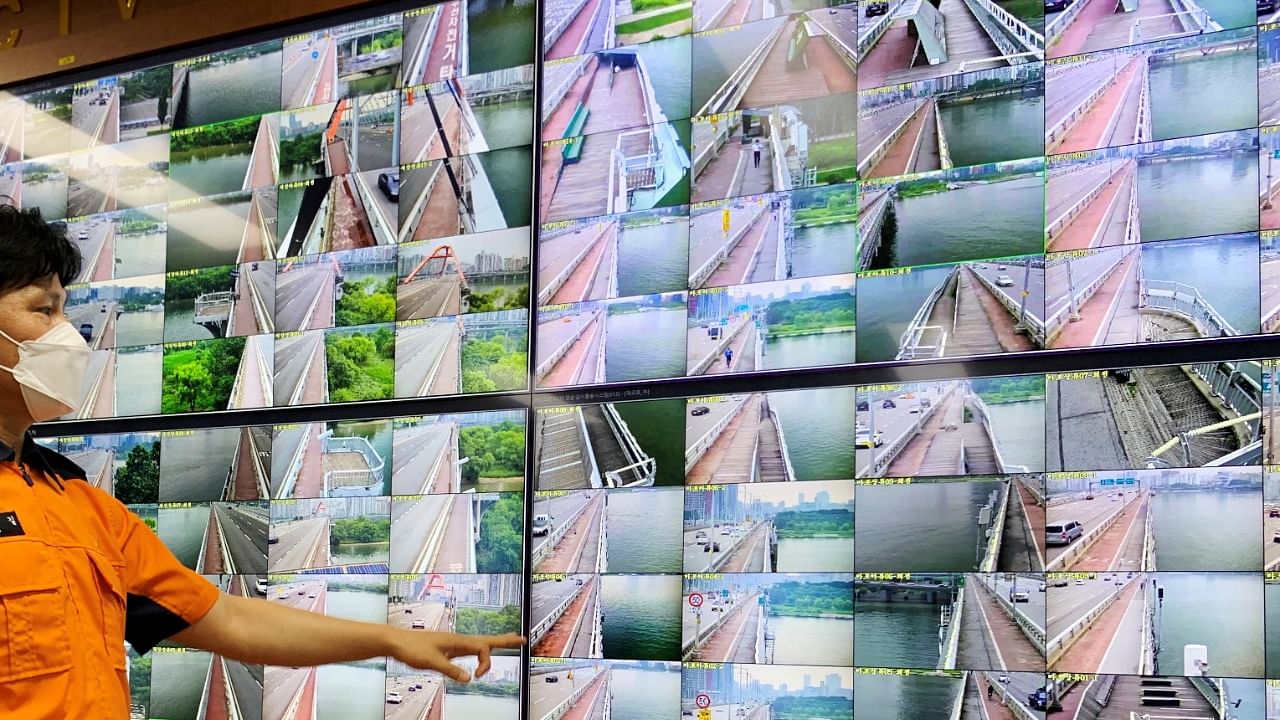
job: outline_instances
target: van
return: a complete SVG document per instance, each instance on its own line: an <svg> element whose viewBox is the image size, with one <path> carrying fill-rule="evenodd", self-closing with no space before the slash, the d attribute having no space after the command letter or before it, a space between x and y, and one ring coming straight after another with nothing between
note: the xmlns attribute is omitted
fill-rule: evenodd
<svg viewBox="0 0 1280 720"><path fill-rule="evenodd" d="M258 595L267 595L267 579L261 576L256 579L255 590Z"/></svg>
<svg viewBox="0 0 1280 720"><path fill-rule="evenodd" d="M532 535L535 536L547 535L552 529L552 524L550 515L545 513L534 514L533 523Z"/></svg>
<svg viewBox="0 0 1280 720"><path fill-rule="evenodd" d="M1081 524L1075 521L1071 521L1063 524L1054 524L1046 525L1045 529L1047 545L1068 545L1081 537L1083 533L1083 528Z"/></svg>

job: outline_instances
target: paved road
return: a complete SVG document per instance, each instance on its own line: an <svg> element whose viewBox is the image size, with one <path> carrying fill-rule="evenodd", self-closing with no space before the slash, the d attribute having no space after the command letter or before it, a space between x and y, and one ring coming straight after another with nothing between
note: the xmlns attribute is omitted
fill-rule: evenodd
<svg viewBox="0 0 1280 720"><path fill-rule="evenodd" d="M238 336L270 333L274 332L275 304L275 287L276 275L274 263L262 262L242 264L239 268L240 273L237 283L238 299L233 301L234 330L231 334ZM261 322L254 308L259 305L265 308L265 325Z"/></svg>
<svg viewBox="0 0 1280 720"><path fill-rule="evenodd" d="M686 420L685 428L686 448L691 449L696 445L726 416L735 411L737 407L748 399L751 395L733 395L722 401L692 404L686 406L685 414ZM708 412L696 416L693 411L704 407Z"/></svg>
<svg viewBox="0 0 1280 720"><path fill-rule="evenodd" d="M1049 506L1047 510L1047 524L1062 524L1073 520L1083 525L1083 531L1087 533L1098 526L1107 517L1121 508L1122 503L1130 501L1134 496L1131 492L1124 500L1116 499L1111 490L1099 489L1095 491L1094 500L1084 500ZM1047 546L1046 559L1051 562L1071 546Z"/></svg>
<svg viewBox="0 0 1280 720"><path fill-rule="evenodd" d="M539 323L537 328L538 336L538 365L540 366L544 358L549 356L558 349L571 338L579 335L579 331L598 315L594 312L581 312L576 314Z"/></svg>
<svg viewBox="0 0 1280 720"><path fill-rule="evenodd" d="M397 320L423 319L444 316L457 315L460 311L461 285L457 275L447 275L442 277L424 278L416 278L412 281L399 287L397 293Z"/></svg>
<svg viewBox="0 0 1280 720"><path fill-rule="evenodd" d="M858 160L862 161L883 144L890 135L913 115L915 111L925 100L918 98L912 98L875 108L873 112L860 113L857 128Z"/></svg>
<svg viewBox="0 0 1280 720"><path fill-rule="evenodd" d="M444 603L437 601L432 602L413 602L397 604L393 603L388 606L388 616L389 624L406 629L412 629L412 623L416 620L422 620L426 627L421 629L432 631L437 630L450 631L447 608Z"/></svg>
<svg viewBox="0 0 1280 720"><path fill-rule="evenodd" d="M551 516L553 524L553 529L561 527L566 522L580 509L585 506L592 496L591 492L574 492L564 495L536 500L533 511L535 515L545 513ZM533 537L532 541L533 545L532 554L536 556L548 543L550 532L546 535Z"/></svg>
<svg viewBox="0 0 1280 720"><path fill-rule="evenodd" d="M71 145L72 150L119 143L120 90L117 86L100 91L97 90L73 97L72 102ZM106 94L107 103L103 104L96 103L102 93Z"/></svg>
<svg viewBox="0 0 1280 720"><path fill-rule="evenodd" d="M302 520L272 529L272 535L280 538L270 552L269 565L273 573L285 572L315 566L323 566L326 553L322 545L329 523L329 517L321 517Z"/></svg>
<svg viewBox="0 0 1280 720"><path fill-rule="evenodd" d="M335 72L336 50L333 41L312 36L308 41L290 47L288 56L283 60L282 77L282 106L286 109L299 108L332 101L335 90L332 79Z"/></svg>
<svg viewBox="0 0 1280 720"><path fill-rule="evenodd" d="M466 506L469 500L465 495L426 495L416 499L393 503L392 524L396 531L396 540L392 545L391 566L395 572L474 572L474 568L453 568L455 564L464 565L471 531L466 521Z"/></svg>
<svg viewBox="0 0 1280 720"><path fill-rule="evenodd" d="M578 689L584 687L594 679L599 671L594 665L573 669L573 679L568 678L568 670L551 673L532 675L530 679L530 720L543 720ZM556 677L558 682L547 682L548 677Z"/></svg>
<svg viewBox="0 0 1280 720"><path fill-rule="evenodd" d="M230 503L215 503L213 507L219 526L231 555L229 559L223 558L229 565L223 570L228 573L243 574L258 574L267 572L267 564L269 517L265 512L242 508Z"/></svg>
<svg viewBox="0 0 1280 720"><path fill-rule="evenodd" d="M226 676L229 680L240 712L240 720L261 720L263 711L264 671L262 665L253 665L231 660L224 659Z"/></svg>
<svg viewBox="0 0 1280 720"><path fill-rule="evenodd" d="M1071 168L1071 172L1061 171L1049 171L1046 184L1046 222L1052 223L1110 176L1123 160L1097 163L1083 168Z"/></svg>
<svg viewBox="0 0 1280 720"><path fill-rule="evenodd" d="M1066 587L1049 587L1047 591L1048 599L1048 608L1046 618L1048 625L1048 636L1052 639L1079 620L1102 601L1120 590L1114 583L1115 578L1122 575L1110 573L1098 573L1098 579L1069 580ZM1111 581L1100 579L1108 576L1112 577Z"/></svg>
<svg viewBox="0 0 1280 720"><path fill-rule="evenodd" d="M115 229L112 221L101 216L76 225L67 233L80 250L84 262L76 282L95 282L113 279L115 263ZM86 232L87 236L82 240L79 236L81 231Z"/></svg>
<svg viewBox="0 0 1280 720"><path fill-rule="evenodd" d="M1057 124L1095 90L1111 80L1115 73L1116 61L1111 58L1100 58L1086 62L1076 63L1059 71L1047 73L1045 89L1045 124L1046 132ZM1121 58L1119 66L1123 67L1128 58Z"/></svg>
<svg viewBox="0 0 1280 720"><path fill-rule="evenodd" d="M1029 315L1043 321L1046 292L1045 281L1045 268L1032 266L1028 276L1026 268L1022 263L1003 264L998 263L974 263L967 265L972 271L995 284L1000 276L1007 276L1014 282L1014 286L998 286L997 291L1012 303L1021 303L1025 280L1028 293L1026 300L1026 310Z"/></svg>
<svg viewBox="0 0 1280 720"><path fill-rule="evenodd" d="M1078 302L1084 289L1100 278L1115 261L1117 257L1126 253L1131 248L1116 247L1093 250L1083 255L1074 255L1048 263L1045 270L1047 293L1045 300L1045 317L1049 318L1062 311L1069 303L1069 290L1073 285ZM1068 282L1068 263L1070 267L1070 286ZM1079 303L1076 310L1082 310L1084 305ZM1116 272L1122 272L1124 267L1119 267Z"/></svg>
<svg viewBox="0 0 1280 720"><path fill-rule="evenodd" d="M396 396L401 397L417 397L428 395L438 376L446 371L439 363L447 362L450 349L456 354L459 334L456 322L448 321L408 327L398 330L396 353L398 361L396 371Z"/></svg>
<svg viewBox="0 0 1280 720"><path fill-rule="evenodd" d="M444 698L443 678L437 675L421 677L417 676L405 678L387 676L385 688L387 692L398 691L403 701L398 704L386 704L384 714L384 720L419 720L424 717L429 707L434 708L436 713L442 713ZM410 685L422 684L422 689L409 690ZM430 717L444 717L443 713Z"/></svg>
<svg viewBox="0 0 1280 720"><path fill-rule="evenodd" d="M68 453L67 457L83 469L90 484L108 492L112 491L113 474L111 466L115 456L114 452L103 450L90 450L80 452Z"/></svg>
<svg viewBox="0 0 1280 720"><path fill-rule="evenodd" d="M535 627L550 616L553 611L566 599L574 594L581 586L575 582L573 578L584 578L588 576L568 576L565 580L559 581L546 580L534 583L531 589L530 600L530 626Z"/></svg>
<svg viewBox="0 0 1280 720"><path fill-rule="evenodd" d="M1031 573L1015 573L1016 581L1006 580L1003 573L988 575L989 586L994 588L998 594L1007 599L1015 586L1020 591L1027 591L1029 595L1029 601L1025 603L1015 603L1016 610L1043 632L1046 620L1046 600L1047 590L1043 576Z"/></svg>
<svg viewBox="0 0 1280 720"><path fill-rule="evenodd" d="M452 473L449 460L456 450L449 442L455 437L456 423L438 422L396 431L392 455L394 464L392 487L392 495L410 495L431 493L438 477L448 478ZM436 488L435 492L448 492L447 486L442 490Z"/></svg>
<svg viewBox="0 0 1280 720"><path fill-rule="evenodd" d="M239 439L239 428L219 428L197 431L189 435L173 435L162 437L161 466L162 481L158 498L159 502L195 502L223 500L225 482Z"/></svg>
<svg viewBox="0 0 1280 720"><path fill-rule="evenodd" d="M324 347L324 334L320 332L308 332L298 336L277 339L275 349L274 372L274 393L278 404L289 405L305 402L306 390L305 381L315 373L309 371L315 363L319 363L321 368L325 366Z"/></svg>
<svg viewBox="0 0 1280 720"><path fill-rule="evenodd" d="M892 394L892 399L895 404L895 408L883 408L883 397L869 398L859 395L859 401L866 399L875 403L874 416L871 410L856 412L856 420L863 423L874 432L882 433L882 446L875 449L875 459L879 459L887 448L905 434L914 433L918 414L909 412L912 406L919 403L922 398L927 398L936 406L940 402L951 384L944 384L937 386L930 385L914 390L916 398L909 400L903 398L908 389ZM866 477L870 471L872 460L872 449L858 447L855 453L858 477Z"/></svg>
<svg viewBox="0 0 1280 720"><path fill-rule="evenodd" d="M297 267L287 272L280 272L276 279L276 332L287 332L331 327L334 322L334 298L335 274L332 265L324 264L307 267Z"/></svg>

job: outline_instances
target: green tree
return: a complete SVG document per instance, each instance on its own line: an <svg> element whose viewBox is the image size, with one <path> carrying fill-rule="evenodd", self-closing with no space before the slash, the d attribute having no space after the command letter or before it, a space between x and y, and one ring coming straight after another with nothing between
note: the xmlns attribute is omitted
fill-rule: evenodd
<svg viewBox="0 0 1280 720"><path fill-rule="evenodd" d="M121 503L128 504L154 503L158 501L160 458L160 442L156 441L149 444L135 445L126 456L125 464L116 472L114 484L114 495Z"/></svg>
<svg viewBox="0 0 1280 720"><path fill-rule="evenodd" d="M521 570L523 559L523 496L519 493L502 493L496 503L488 509L481 521L479 545L477 549L477 571L483 573L517 573Z"/></svg>
<svg viewBox="0 0 1280 720"><path fill-rule="evenodd" d="M199 399L213 387L213 378L203 364L199 362L190 362L177 366L170 375L166 384L172 387L174 395L187 407L187 411L192 412L196 411Z"/></svg>

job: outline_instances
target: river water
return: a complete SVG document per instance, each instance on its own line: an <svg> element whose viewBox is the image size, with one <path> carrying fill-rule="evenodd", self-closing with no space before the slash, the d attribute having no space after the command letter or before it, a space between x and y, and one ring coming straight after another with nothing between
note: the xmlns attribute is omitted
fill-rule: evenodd
<svg viewBox="0 0 1280 720"><path fill-rule="evenodd" d="M1257 63L1252 49L1241 52L1220 52L1206 57L1186 58L1153 66L1150 71L1152 129L1155 140L1191 136L1248 127L1257 124ZM1197 112L1186 112L1187 107L1193 103Z"/></svg>
<svg viewBox="0 0 1280 720"><path fill-rule="evenodd" d="M767 621L776 636L773 662L779 664L853 666L854 636L854 619L795 617L769 617Z"/></svg>
<svg viewBox="0 0 1280 720"><path fill-rule="evenodd" d="M893 718L897 720L936 720L940 715L939 708L951 708L963 689L963 681L959 678L924 676L858 675L855 680L856 689L854 715L859 718L876 717Z"/></svg>
<svg viewBox="0 0 1280 720"><path fill-rule="evenodd" d="M612 672L611 689L613 697L611 716L613 720L666 720L680 716L681 674L677 668L673 671L614 668Z"/></svg>
<svg viewBox="0 0 1280 720"><path fill-rule="evenodd" d="M607 527L608 573L680 573L682 569L682 542L681 523L684 495L680 488L658 489L622 489L610 491L608 495Z"/></svg>
<svg viewBox="0 0 1280 720"><path fill-rule="evenodd" d="M180 653L165 653L152 655L151 680L151 703L148 716L170 720L197 720L206 677L214 655L200 651L188 650Z"/></svg>
<svg viewBox="0 0 1280 720"><path fill-rule="evenodd" d="M163 508L159 510L158 523L158 535L178 559L188 568L196 569L202 545L208 525L210 509L208 505L198 505L188 508Z"/></svg>
<svg viewBox="0 0 1280 720"><path fill-rule="evenodd" d="M688 255L688 226L682 217L679 222L663 222L629 228L622 226L618 241L618 293L620 297L682 290L687 287Z"/></svg>
<svg viewBox="0 0 1280 720"><path fill-rule="evenodd" d="M317 713L319 720L383 720L385 703L385 672L374 668L351 664L332 664L319 667L317 679Z"/></svg>
<svg viewBox="0 0 1280 720"><path fill-rule="evenodd" d="M950 266L916 268L908 275L859 279L857 288L858 358L860 362L893 360L898 351L900 336L907 328L915 314L933 290L944 281L952 270Z"/></svg>
<svg viewBox="0 0 1280 720"><path fill-rule="evenodd" d="M348 590L328 590L325 595L325 615L366 622L383 624L387 622L387 595L383 592L363 592Z"/></svg>
<svg viewBox="0 0 1280 720"><path fill-rule="evenodd" d="M281 92L281 52L277 50L230 64L197 69L189 75L187 119L184 127L191 127L263 113L279 112Z"/></svg>
<svg viewBox="0 0 1280 720"><path fill-rule="evenodd" d="M190 151L172 153L170 168L170 199L175 200L219 194L241 190L253 151L253 143L198 148Z"/></svg>
<svg viewBox="0 0 1280 720"><path fill-rule="evenodd" d="M762 370L833 365L851 364L855 362L855 333L851 331L825 334L780 337L766 340Z"/></svg>
<svg viewBox="0 0 1280 720"><path fill-rule="evenodd" d="M857 241L856 222L847 222L827 225L796 228L791 253L791 277L804 277L853 272L857 269Z"/></svg>
<svg viewBox="0 0 1280 720"><path fill-rule="evenodd" d="M1216 677L1262 677L1265 669L1263 640L1264 630L1263 577L1257 573L1158 573L1158 582L1165 590L1159 624L1161 649L1158 655L1159 673L1182 674L1184 645L1195 643L1208 645L1208 660Z"/></svg>
<svg viewBox="0 0 1280 720"><path fill-rule="evenodd" d="M1141 241L1146 242L1168 239L1251 231L1258 228L1257 192L1258 178L1257 154L1250 153L1226 157L1200 158L1153 164L1140 164L1138 168L1138 203L1141 216Z"/></svg>
<svg viewBox="0 0 1280 720"><path fill-rule="evenodd" d="M1042 471L1045 467L1045 404L1043 399L1017 402L987 404L988 412L1003 458L1007 464L1025 466L1028 472Z"/></svg>
<svg viewBox="0 0 1280 720"><path fill-rule="evenodd" d="M165 272L166 232L161 232L132 235L117 235L114 277L121 278L151 275Z"/></svg>
<svg viewBox="0 0 1280 720"><path fill-rule="evenodd" d="M819 480L852 479L855 474L854 449L850 439L854 435L856 423L854 389L850 387L774 392L768 394L769 405L777 412L797 480Z"/></svg>
<svg viewBox="0 0 1280 720"><path fill-rule="evenodd" d="M977 99L971 102L939 105L939 118L944 131L953 165L959 167L1040 156L1044 151L1044 94L1032 95L1007 95Z"/></svg>
<svg viewBox="0 0 1280 720"><path fill-rule="evenodd" d="M1173 281L1192 286L1231 324L1238 334L1255 334L1260 330L1258 252L1257 236L1251 233L1145 245L1141 249L1142 270L1146 279ZM1205 268L1214 268L1212 280L1205 275Z"/></svg>
<svg viewBox="0 0 1280 720"><path fill-rule="evenodd" d="M150 347L117 352L116 379L116 416L140 415L159 413L160 409L162 354L158 345Z"/></svg>
<svg viewBox="0 0 1280 720"><path fill-rule="evenodd" d="M986 504L991 493L1001 488L1001 481L965 481L865 487L857 493L856 544L857 570L869 572L963 572L977 569L982 531L976 521L979 508Z"/></svg>
<svg viewBox="0 0 1280 720"><path fill-rule="evenodd" d="M1240 571L1257 570L1263 566L1263 543L1262 492L1233 491L1229 492L1207 490L1199 492L1161 492L1151 499L1156 555L1156 569L1163 571Z"/></svg>
<svg viewBox="0 0 1280 720"><path fill-rule="evenodd" d="M243 237L250 204L249 195L245 193L242 200L225 204L203 203L170 211L166 261L166 268L171 271L184 269L199 268L235 264Z"/></svg>
<svg viewBox="0 0 1280 720"><path fill-rule="evenodd" d="M856 630L856 664L860 666L934 669L939 661L938 638L939 606L930 605L888 604L855 602Z"/></svg>
<svg viewBox="0 0 1280 720"><path fill-rule="evenodd" d="M855 568L854 555L854 538L784 538L779 540L776 572L853 572Z"/></svg>
<svg viewBox="0 0 1280 720"><path fill-rule="evenodd" d="M679 377L685 375L685 310L681 308L634 312L607 316L608 340L606 351L606 381L613 382L645 379Z"/></svg>
<svg viewBox="0 0 1280 720"><path fill-rule="evenodd" d="M681 575L606 575L602 577L603 651L604 657L620 659L676 660L680 657L681 627L680 607L681 597Z"/></svg>

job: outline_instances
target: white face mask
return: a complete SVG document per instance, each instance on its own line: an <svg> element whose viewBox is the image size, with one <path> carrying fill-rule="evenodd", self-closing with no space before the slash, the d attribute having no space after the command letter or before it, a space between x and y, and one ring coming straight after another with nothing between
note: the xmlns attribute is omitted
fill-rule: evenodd
<svg viewBox="0 0 1280 720"><path fill-rule="evenodd" d="M77 409L84 398L84 378L92 352L80 334L69 322L62 321L35 340L17 342L0 330L0 335L18 347L20 361L11 369L0 364L0 370L7 370L21 386L25 403L34 421L40 422L60 417Z"/></svg>

